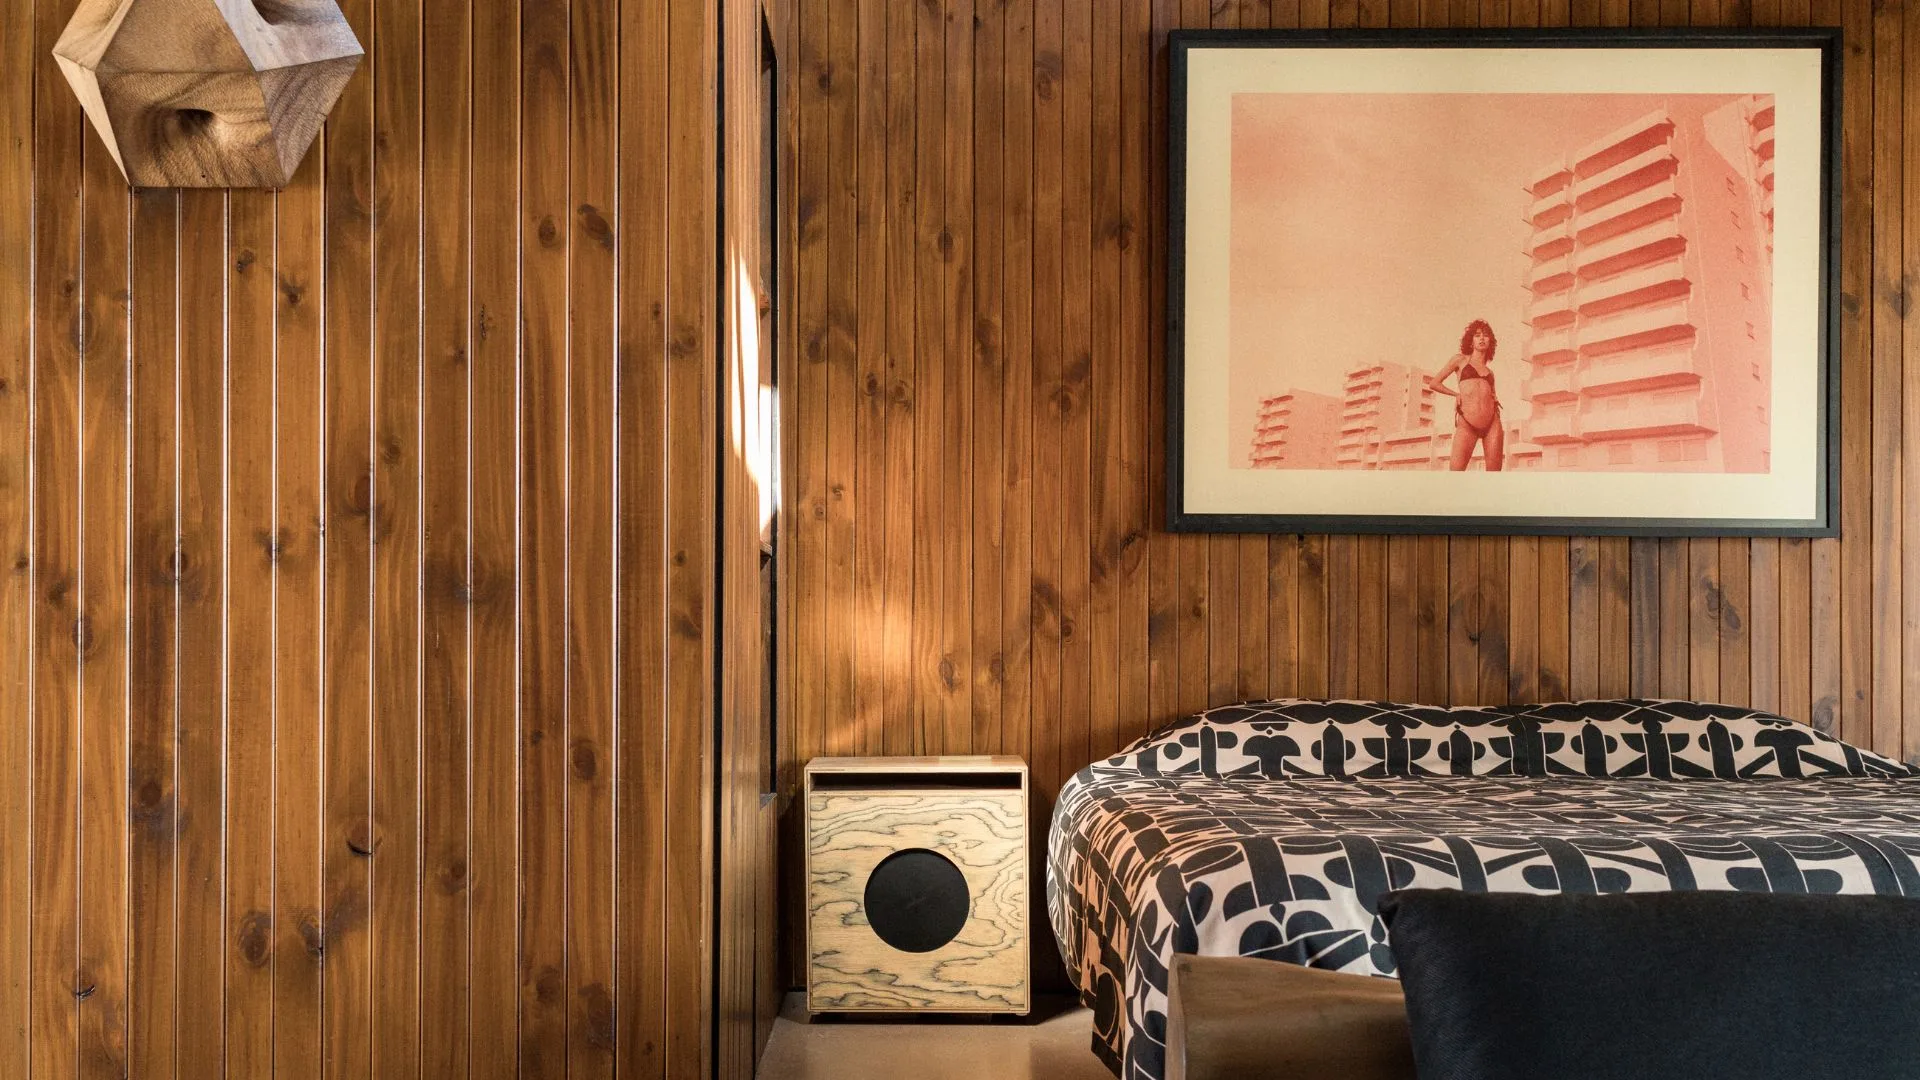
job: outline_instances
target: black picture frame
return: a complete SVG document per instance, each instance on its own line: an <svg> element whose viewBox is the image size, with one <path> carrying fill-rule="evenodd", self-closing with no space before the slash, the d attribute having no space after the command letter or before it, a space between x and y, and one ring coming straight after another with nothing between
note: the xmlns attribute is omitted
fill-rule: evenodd
<svg viewBox="0 0 1920 1080"><path fill-rule="evenodd" d="M1168 36L1169 83L1166 320L1166 529L1176 533L1337 533L1455 535L1601 535L1655 537L1834 537L1839 535L1840 413L1839 372L1840 312L1842 31L1838 27L1786 28L1574 28L1288 30L1172 30ZM1188 76L1191 50L1228 48L1413 47L1435 48L1802 48L1819 50L1821 74L1818 240L1818 404L1815 469L1817 520L1789 519L1411 516L1195 512L1187 510L1184 496L1185 426L1185 298Z"/></svg>

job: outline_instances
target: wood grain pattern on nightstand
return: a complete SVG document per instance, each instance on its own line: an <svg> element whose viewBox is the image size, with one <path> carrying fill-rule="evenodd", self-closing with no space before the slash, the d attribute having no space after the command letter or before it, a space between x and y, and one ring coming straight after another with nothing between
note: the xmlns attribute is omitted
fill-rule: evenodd
<svg viewBox="0 0 1920 1080"><path fill-rule="evenodd" d="M1026 1012L1029 1000L1025 784L1017 789L829 789L808 791L808 864L809 1006L816 1011L909 1010ZM937 852L954 863L966 878L973 901L966 924L954 941L920 955L893 949L872 933L863 910L864 887L875 866L892 854L917 847Z"/></svg>

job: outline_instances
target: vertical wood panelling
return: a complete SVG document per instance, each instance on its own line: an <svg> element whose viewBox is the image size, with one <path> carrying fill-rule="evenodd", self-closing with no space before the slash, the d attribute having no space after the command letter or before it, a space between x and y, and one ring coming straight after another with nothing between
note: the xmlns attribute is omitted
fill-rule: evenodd
<svg viewBox="0 0 1920 1080"><path fill-rule="evenodd" d="M1851 738L1900 751L1903 674L1903 417L1903 320L1909 300L1903 232L1904 121L1905 4L1880 4L1871 6L1872 66L1872 288L1868 316L1871 325L1870 428L1871 583L1862 599L1869 604L1871 655L1866 674L1870 687L1863 703L1871 720L1850 727Z"/></svg>
<svg viewBox="0 0 1920 1080"><path fill-rule="evenodd" d="M321 635L322 491L321 243L320 155L310 154L277 201L276 235L271 268L274 291L275 490L273 634L274 766L272 957L274 1076L310 1080L321 1075L322 978L324 967L324 911L321 876L322 810L322 674ZM147 197L142 195L137 210L144 221ZM135 576L137 592L151 574ZM143 527L135 514L135 537Z"/></svg>
<svg viewBox="0 0 1920 1080"><path fill-rule="evenodd" d="M134 296L148 298L133 306L130 411L130 558L136 569L130 581L128 714L129 888L129 1075L172 1076L176 1020L175 760L177 628L173 590L176 577L175 423L176 247L179 199L173 191L152 189L137 195L134 214L132 285ZM314 449L309 486L317 475L318 427L309 423ZM316 689L319 649L306 655ZM319 1021L317 977L311 1019ZM318 758L307 769L318 789ZM309 803L305 820L312 822L317 806ZM318 374L317 349L308 356ZM314 518L318 500L306 512Z"/></svg>
<svg viewBox="0 0 1920 1080"><path fill-rule="evenodd" d="M944 20L940 6L924 5L914 8L913 38L914 94L913 186L916 192L916 229L911 266L914 288L911 310L915 359L914 492L915 520L943 523L939 532L914 528L912 630L913 640L913 712L919 744L944 750L947 681L955 673L944 651L943 571L945 456L943 397L945 388L941 293L952 238L942 245L947 180L945 129ZM818 205L823 233L848 226L831 215L833 125L841 106L831 101L815 123L803 119L801 156L804 180L808 161L821 159ZM802 4L799 21L803 38L810 33L829 42L834 13L845 5L828 3L817 7ZM807 347L820 350L814 362L825 365L832 312L829 298L817 341ZM838 601L827 582L813 605L829 613ZM827 731L835 726L829 701L815 743L825 749ZM830 395L813 398L837 424ZM828 272L825 292L830 293L839 274ZM802 619L809 617L806 598L799 598ZM824 365L816 382L826 386ZM950 542L963 543L957 533Z"/></svg>
<svg viewBox="0 0 1920 1080"><path fill-rule="evenodd" d="M376 1075L417 1073L421 1065L420 902L420 779L421 698L418 690L422 603L420 268L422 114L421 10L417 0L381 0L373 10L374 154L373 162L374 290L373 459L372 748L372 909L368 935L372 952L373 1070Z"/></svg>
<svg viewBox="0 0 1920 1080"><path fill-rule="evenodd" d="M1089 302L1092 182L1092 134L1091 5L1065 1L1062 6L1060 247L1061 251L1061 290L1058 404L1061 427L1062 552L1061 573L1062 700L1056 725L1059 776L1068 774L1088 755L1092 737L1093 629L1091 562L1093 467L1089 392L1094 361L1091 350ZM949 210L966 203L966 196L949 188L946 194ZM970 6L970 0L943 0L950 12L956 5ZM948 100L948 110L966 110L966 104ZM958 82L949 70L949 88Z"/></svg>
<svg viewBox="0 0 1920 1080"><path fill-rule="evenodd" d="M621 838L615 867L616 1055L620 1077L664 1077L668 1058L666 958L668 891L665 859L671 819L667 798L668 738L665 677L667 472L652 465L669 454L664 376L669 346L665 297L668 282L666 165L669 155L665 121L670 95L666 11L656 0L622 0L620 49L619 200L616 247L620 279L616 455L621 496L617 530L616 624L618 672L617 829ZM499 166L475 144L476 204L485 189L484 173ZM511 1071L511 1060L485 1059L476 1040L473 1071ZM475 562L480 560L480 458L475 458ZM481 640L476 615L476 732L479 719ZM481 237L475 236L475 299L481 301ZM475 996L499 989L483 981L476 953ZM476 353L475 414L479 414L482 354ZM510 919L512 896L498 896L498 919ZM503 296L511 296L512 277L491 277ZM510 530L501 551L510 574L512 553ZM477 1040L484 1021L476 1002L473 1020ZM514 129L502 124L496 137L507 142ZM511 500L499 515L511 530ZM486 115L476 94L476 125ZM485 55L476 42L476 76ZM475 939L482 930L476 898ZM476 803L476 856L481 836ZM502 751L511 755L511 740L501 740ZM511 632L511 605L503 628ZM501 407L512 409L510 392Z"/></svg>
<svg viewBox="0 0 1920 1080"><path fill-rule="evenodd" d="M1867 710L1874 651L1871 639L1872 549L1872 336L1874 210L1873 49L1870 0L1814 0L1815 21L1843 26L1847 40L1843 87L1841 164L1843 191L1841 215L1843 235L1857 239L1841 247L1842 338L1838 358L1841 368L1840 430L1849 434L1841 443L1841 537L1815 543L1815 610L1829 626L1838 652L1826 658L1815 645L1815 719L1841 738L1866 741L1871 732Z"/></svg>
<svg viewBox="0 0 1920 1080"><path fill-rule="evenodd" d="M667 268L664 391L670 467L665 499L665 640L666 814L673 826L666 836L666 1076L679 1080L706 1076L712 1062L713 950L717 947L711 932L714 838L710 828L689 829L678 823L712 821L715 794L709 773L714 759L715 481L713 459L716 417L715 267L714 150L718 114L714 98L717 16L714 0L670 3L666 24L670 78L667 103L666 238Z"/></svg>
<svg viewBox="0 0 1920 1080"><path fill-rule="evenodd" d="M941 434L953 440L940 496L946 520L952 523L953 540L941 546L943 613L941 680L943 744L950 753L971 753L971 716L975 658L972 649L971 611L972 539L971 485L967 477L973 425L972 393L975 337L972 265L973 177L973 38L975 30L974 0L952 0L941 22L946 108L943 119L944 167L952 177L940 218L942 355L950 358L943 367ZM842 456L853 457L859 448L847 447ZM849 326L855 319L849 311L841 316ZM854 55L847 56L849 67L857 62Z"/></svg>
<svg viewBox="0 0 1920 1080"><path fill-rule="evenodd" d="M913 608L916 592L916 436L918 426L913 305L919 196L914 180L917 163L910 136L916 122L917 82L914 11L890 3L886 7L887 116L886 188L891 198L886 214L886 414L885 449L887 579L884 624L882 693L888 718L915 716L917 694ZM818 165L819 155L797 152L810 122L803 103L785 125L793 136L794 174L802 178ZM883 724L881 749L885 753L903 753L913 727L896 721ZM795 3L789 23L803 34L810 7ZM792 593L789 618L806 618L803 598ZM798 708L810 691L802 684L790 698ZM790 423L788 431L810 430L810 425ZM804 261L797 276L807 281ZM1023 641L1030 631L1023 626L1018 629ZM805 391L784 401L802 400ZM789 498L798 490L789 484ZM805 344L796 334L795 346Z"/></svg>
<svg viewBox="0 0 1920 1080"><path fill-rule="evenodd" d="M820 573L794 592L798 621L853 616L846 633L793 633L782 655L803 703L824 674L876 637L900 646L877 670L854 657L851 701L886 700L878 742L890 752L1018 752L1032 760L1040 805L1079 764L1182 712L1256 695L1381 696L1453 703L1605 696L1699 696L1775 709L1895 752L1920 739L1916 695L1906 690L1913 590L1897 587L1913 548L1898 525L1912 473L1893 468L1913 429L1904 297L1906 153L1905 7L1854 0L1278 0L1143 0L1109 9L1080 0L866 0L885 5L887 37L863 33L834 67L885 64L886 119L835 137L840 104L803 82L794 131L803 183L822 190L789 210L803 250L796 281L803 352L852 329L887 326L885 394L912 407L912 437L849 413L800 362L788 398L790 492L807 501L828 491L812 472L835 447L834 500L886 500L888 513L857 512L850 547L884 561L845 579ZM1164 532L1165 31L1177 27L1838 24L1848 21L1842 428L1846 540L1827 541L1171 535ZM873 716L808 707L785 771ZM823 197L832 177L870 177L882 166L894 199L883 214ZM809 57L824 57L838 16L818 2L801 8L796 33ZM882 258L888 287L852 290L853 311L828 306L836 281L859 281ZM850 259L807 258L808 238L849 235ZM873 599L876 581L911 583L911 602ZM813 574L803 515L792 572ZM974 22L971 49L954 47L953 26ZM954 558L971 558L974 574L953 578ZM1875 601L1875 575L1896 585Z"/></svg>
<svg viewBox="0 0 1920 1080"><path fill-rule="evenodd" d="M1598 538L1573 538L1568 545L1568 621L1569 669L1568 696L1577 699L1599 697L1601 639L1600 620L1603 546Z"/></svg>
<svg viewBox="0 0 1920 1080"><path fill-rule="evenodd" d="M82 334L80 422L82 486L80 616L73 630L81 665L79 896L101 896L101 904L81 904L76 987L93 989L79 999L80 1076L125 1076L126 993L125 882L126 656L127 543L126 539L129 246L129 193L104 154L86 154L83 198L88 211L82 259L85 282Z"/></svg>
<svg viewBox="0 0 1920 1080"><path fill-rule="evenodd" d="M274 284L271 265L260 258L274 249L274 198L267 192L233 192L229 209L226 450L226 560L231 591L228 608L227 767L230 782L226 810L226 890L223 934L226 976L226 1071L229 1076L272 1075L273 999L271 956L273 828L274 774L273 626L274 524Z"/></svg>
<svg viewBox="0 0 1920 1080"><path fill-rule="evenodd" d="M1180 642L1179 539L1156 529L1147 535L1148 591L1147 655L1148 659L1147 724L1178 709ZM1147 500L1148 520L1164 518L1165 491L1152 480L1165 474L1165 444L1155 433L1165 428L1166 406L1164 395L1153 391L1165 378L1165 353L1149 337L1163 322L1166 299L1164 245L1151 242L1155 227L1150 217L1140 223L1149 281L1148 325L1139 345L1146 405L1148 489ZM1292 549L1289 538L1281 537L1269 543L1269 641L1275 652L1269 665L1270 686L1292 688L1297 675L1292 603ZM1143 80L1149 87L1144 119L1149 147L1164 134L1167 117L1166 96L1157 92L1166 75L1165 51L1154 46L1171 22L1174 0L1151 0L1148 40L1139 43L1150 58ZM1147 153L1145 163L1149 177L1150 208L1165 205L1168 170L1163 154ZM1036 785L1035 799L1044 799L1048 793L1044 785Z"/></svg>
<svg viewBox="0 0 1920 1080"><path fill-rule="evenodd" d="M854 616L855 524L862 494L852 475L858 407L855 393L857 357L853 312L858 307L856 274L830 274L826 285L820 361L829 405L836 420L825 434L822 549L826 584L824 595L824 633L829 641L852 633ZM858 6L839 2L819 12L826 38L816 85L831 108L826 124L828 162L850 162L858 117ZM829 166L824 173L823 221L828 224L824 254L829 266L852 266L857 258L858 188L854 173ZM817 677L825 693L825 717L855 717L854 684L857 659L850 650L828 656L825 671ZM828 753L850 754L858 742L859 724L831 722L822 731Z"/></svg>
<svg viewBox="0 0 1920 1080"><path fill-rule="evenodd" d="M35 134L33 96L38 79L16 76L0 84L0 145L7 153L0 161L0 314L7 317L0 324L0 640L9 647L0 650L0 828L28 854L0 862L0 1073L25 1076L30 1069L33 987L31 898L33 893L32 803L33 747L32 651L23 645L33 639L35 599L32 574L31 463L32 320L21 316L33 307ZM11 3L0 10L0 62L15 73L32 70L38 47L34 3Z"/></svg>
<svg viewBox="0 0 1920 1080"><path fill-rule="evenodd" d="M69 1077L77 1072L78 883L79 659L73 635L79 610L79 421L81 304L82 134L77 107L49 63L34 64L36 190L34 211L33 334L28 388L31 395L30 567L33 607L30 645L32 670L21 692L29 696L32 809L28 837L32 868L29 945L34 997L29 1029L32 1076ZM35 56L46 54L72 8L68 3L36 3Z"/></svg>
<svg viewBox="0 0 1920 1080"><path fill-rule="evenodd" d="M176 928L179 1026L176 1062L179 1076L215 1075L223 1068L225 1027L193 1019L225 1015L223 898L225 845L227 633L224 623L229 592L225 548L228 507L224 482L225 375L228 362L224 322L228 193L199 190L181 193L178 282L181 300L177 353L177 534L175 603L178 614L176 765L178 780L175 813L178 859Z"/></svg>
<svg viewBox="0 0 1920 1080"><path fill-rule="evenodd" d="M422 10L422 69L440 74L424 86L421 105L420 292L438 301L422 305L420 326L421 612L420 734L421 982L420 1054L423 1077L467 1076L471 1062L471 907L472 855L468 841L471 789L468 757L471 711L469 552L471 547L468 426L472 405L468 233L471 120L471 11L462 4L427 4Z"/></svg>
<svg viewBox="0 0 1920 1080"><path fill-rule="evenodd" d="M1421 540L1414 537L1394 536L1387 539L1387 580L1385 618L1386 647L1384 696L1391 700L1417 700L1419 696L1419 652L1422 622L1419 591Z"/></svg>
<svg viewBox="0 0 1920 1080"><path fill-rule="evenodd" d="M499 943L496 948L470 949L470 1069L476 1075L513 1071L518 1040L518 682L516 657L518 612L517 502L518 306L520 30L517 4L497 3L473 8L472 147L474 178L470 218L470 311L465 314L471 356L468 418L470 529L467 577L471 624L469 855L471 941ZM635 880L635 905L644 913L649 890L657 896L664 876L657 861ZM634 218L665 213L664 190L643 188L636 193ZM655 306L664 278L636 277L633 304ZM658 957L663 918L655 907L654 938L622 943L628 957L636 947ZM647 641L629 636L637 678L647 671ZM636 710L633 731L658 732L662 720L656 713ZM657 610L658 600L635 585L622 593L647 610ZM658 536L658 524L644 521L624 535L644 541ZM640 853L657 852L659 840L636 829L631 833ZM648 748L650 739L628 739L627 747ZM640 487L633 485L632 502L643 501ZM650 456L665 457L664 439Z"/></svg>
<svg viewBox="0 0 1920 1080"><path fill-rule="evenodd" d="M1154 441L1148 425L1151 367L1107 358L1107 368L1116 383L1121 417L1112 421L1120 432L1114 452L1119 458L1123 526L1109 530L1120 575L1120 619L1117 635L1119 741L1143 735L1149 723L1149 652L1150 588L1147 521L1153 483L1146 447ZM1116 61L1120 69L1114 88L1120 97L1115 167L1121 171L1119 214L1102 230L1120 267L1118 356L1139 356L1154 328L1148 260L1135 253L1148 249L1152 181L1149 150L1154 91L1148 33L1151 21L1151 0L1128 0L1122 5ZM1266 625L1242 638L1253 692L1265 694L1268 674ZM1256 586L1242 600L1243 619L1266 621L1266 599ZM1269 547L1265 537L1242 543L1263 556ZM1261 575L1264 566L1257 558L1250 572Z"/></svg>
<svg viewBox="0 0 1920 1080"><path fill-rule="evenodd" d="M1908 543L1903 527L1899 547L1900 576L1903 583L1900 610L1901 646L1894 660L1900 673L1899 707L1901 711L1902 758L1920 758L1920 543ZM1900 209L1920 203L1920 156L1920 137L1904 139L1904 131L1910 126L1920 126L1920 74L1913 79L1904 79L1905 64L1920 64L1920 5L1909 5L1902 9L1903 29L1902 59L1898 67L1903 80L1900 124L1903 134L1902 193ZM1904 309L1896 313L1901 320L1900 348L1903 362L1895 367L1900 377L1902 400L1899 412L1901 439L1892 449L1904 456L1907 433L1920 432L1920 377L1907 376L1904 365L1908 357L1920 357L1920 320L1906 321ZM1902 251L1899 263L1900 297L1905 298L1915 272L1920 270L1920 227L1907 229L1901 215ZM1902 483L1893 494L1904 508L1920 507L1920 469L1909 468L1902 462ZM1880 122L1894 123L1890 115Z"/></svg>
<svg viewBox="0 0 1920 1080"><path fill-rule="evenodd" d="M1000 745L1026 757L1035 744L1033 638L1034 433L1033 314L1032 310L1034 182L1034 24L1031 6L1011 5L1004 7L1003 125L999 179L1002 185L1001 306L1000 352L1002 364L1002 552ZM888 522L889 549L898 546L897 528L911 529L911 519L890 511ZM883 1L891 25L897 6ZM899 398L889 373L888 399ZM889 504L910 509L910 504L894 497ZM889 572L890 581L899 574L897 566ZM888 735L881 745L896 743Z"/></svg>
<svg viewBox="0 0 1920 1080"><path fill-rule="evenodd" d="M371 1072L370 861L376 852L372 827L370 636L373 510L371 290L371 74L364 65L342 93L325 130L324 313L324 504L322 515L325 602L323 651L325 828L323 833L324 1077L345 1080ZM342 8L357 25L368 25L366 0Z"/></svg>
<svg viewBox="0 0 1920 1080"><path fill-rule="evenodd" d="M772 1007L772 825L779 803L764 804L757 464L739 423L722 427L723 385L758 415L758 386L720 376L721 344L753 340L761 283L718 306L718 240L758 250L760 1L650 0L346 0L344 10L369 55L285 190L130 190L84 122L49 53L73 5L37 0L0 6L0 269L0 832L0 1076L21 1077L673 1076L748 1076ZM722 221L716 160L722 27L733 44L729 215ZM725 659L729 713L714 691Z"/></svg>
<svg viewBox="0 0 1920 1080"><path fill-rule="evenodd" d="M1060 420L1061 200L1062 138L1061 134L1062 54L1061 0L1035 0L1032 39L1033 98L1032 145L1033 191L1031 248L1032 481L1031 562L1032 776L1050 792L1060 758L1057 739L1064 727L1055 720L1062 712L1062 436ZM913 534L915 550L935 538L924 537L923 518L916 515ZM789 405L796 422L805 426L806 402L798 399ZM896 752L907 753L922 743L907 741ZM932 179L922 174L915 185L924 191ZM916 607L910 621L916 628L923 620Z"/></svg>
<svg viewBox="0 0 1920 1080"><path fill-rule="evenodd" d="M614 472L616 243L612 222L616 212L617 0L574 0L571 6L570 155L568 309L566 603L566 732L563 744L566 875L566 1076L609 1079L615 1074L614 865L614 597L607 584L616 580L614 517L617 495Z"/></svg>
<svg viewBox="0 0 1920 1080"><path fill-rule="evenodd" d="M1781 691L1784 680L1781 628L1782 577L1781 572L1782 543L1776 539L1756 539L1750 545L1747 616L1749 674L1748 679L1750 702L1754 708L1778 712L1781 708Z"/></svg>
<svg viewBox="0 0 1920 1080"><path fill-rule="evenodd" d="M542 1080L564 1076L567 1052L565 777L567 745L566 641L569 619L566 586L568 487L568 251L572 237L568 182L569 0L523 0L521 9L520 252L520 387L518 496L520 507L519 653L520 863L519 1074Z"/></svg>
<svg viewBox="0 0 1920 1080"><path fill-rule="evenodd" d="M1538 667L1537 682L1532 694L1518 700L1563 700L1573 695L1570 690L1571 642L1569 630L1571 615L1571 571L1570 540L1562 537L1546 537L1539 540L1537 597L1538 607L1538 644L1535 649Z"/></svg>
<svg viewBox="0 0 1920 1080"><path fill-rule="evenodd" d="M888 455L884 452L855 456L852 515L854 601L851 631L859 637L850 657L854 744L860 754L880 754L887 712L886 633L887 567ZM891 402L887 341L887 253L892 214L886 155L866 154L858 156L857 195L861 226L857 233L857 302L854 443L884 447ZM883 0L859 0L857 33L860 44L855 95L860 144L884 143L888 112L887 10ZM997 652L997 642L986 651Z"/></svg>

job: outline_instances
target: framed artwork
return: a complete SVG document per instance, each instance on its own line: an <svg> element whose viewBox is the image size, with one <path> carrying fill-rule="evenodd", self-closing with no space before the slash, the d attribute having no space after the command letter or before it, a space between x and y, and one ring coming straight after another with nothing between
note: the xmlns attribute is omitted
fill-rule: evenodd
<svg viewBox="0 0 1920 1080"><path fill-rule="evenodd" d="M1838 148L1840 38L1838 29L1529 30L1469 31L1176 31L1170 35L1168 363L1169 527L1177 531L1831 536L1837 534Z"/></svg>

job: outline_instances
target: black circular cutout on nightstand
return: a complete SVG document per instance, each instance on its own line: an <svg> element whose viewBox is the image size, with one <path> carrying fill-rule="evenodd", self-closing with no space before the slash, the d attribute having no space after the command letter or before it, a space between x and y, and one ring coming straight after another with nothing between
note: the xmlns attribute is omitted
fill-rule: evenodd
<svg viewBox="0 0 1920 1080"><path fill-rule="evenodd" d="M868 923L879 938L892 948L911 953L928 953L952 941L962 931L971 907L966 879L959 869L945 857L928 849L906 849L891 854L877 865L866 883L863 902Z"/></svg>

